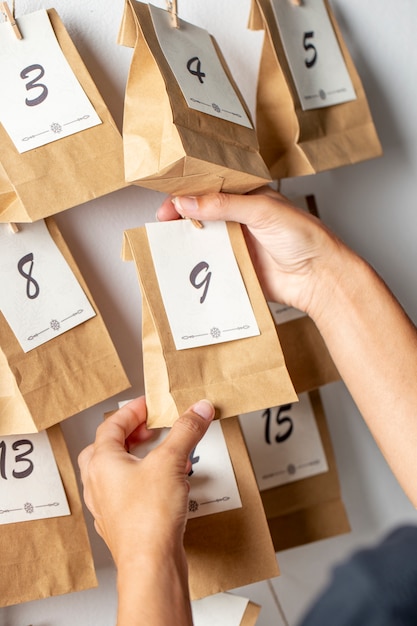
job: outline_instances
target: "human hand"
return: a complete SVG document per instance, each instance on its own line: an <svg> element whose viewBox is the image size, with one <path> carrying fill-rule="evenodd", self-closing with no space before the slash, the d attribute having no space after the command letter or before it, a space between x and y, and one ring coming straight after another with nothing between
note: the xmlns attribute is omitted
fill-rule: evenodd
<svg viewBox="0 0 417 626"><path fill-rule="evenodd" d="M153 432L145 429L146 412L145 397L140 397L125 405L98 427L95 442L81 452L78 459L84 490L84 499L94 518L96 530L108 545L117 566L132 559L132 552L145 552L152 559L160 554L178 550L182 543L185 524L189 489L187 475L191 466L189 458L191 452L205 433L214 416L214 409L208 401L200 401L183 414L175 423L166 439L142 460L128 453L129 448L151 437Z"/></svg>
<svg viewBox="0 0 417 626"><path fill-rule="evenodd" d="M240 222L244 227L244 233L254 266L267 299L276 302L281 302L309 313L315 307L313 303L317 279L322 277L323 271L333 263L335 250L341 245L337 239L318 219L293 205L280 194L268 188L263 188L245 196L220 193L215 193L197 197L187 197L167 198L157 212L157 219L163 221L186 217L203 221L220 220Z"/></svg>

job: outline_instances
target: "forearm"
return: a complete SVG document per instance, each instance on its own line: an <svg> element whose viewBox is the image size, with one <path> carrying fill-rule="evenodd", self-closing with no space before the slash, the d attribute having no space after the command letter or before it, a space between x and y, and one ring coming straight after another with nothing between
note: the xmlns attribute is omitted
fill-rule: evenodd
<svg viewBox="0 0 417 626"><path fill-rule="evenodd" d="M187 567L183 551L174 557L171 553L161 553L160 557L153 555L136 557L129 562L121 565L118 569L118 594L119 600L117 626L165 626L172 623L182 626L192 626L191 608L189 599Z"/></svg>
<svg viewBox="0 0 417 626"><path fill-rule="evenodd" d="M417 336L415 328L383 282L369 266L341 244L340 249L320 276L315 292L321 295L312 300L310 315L316 323L350 392L381 450L413 504L417 506L417 482L415 478L417 467Z"/></svg>

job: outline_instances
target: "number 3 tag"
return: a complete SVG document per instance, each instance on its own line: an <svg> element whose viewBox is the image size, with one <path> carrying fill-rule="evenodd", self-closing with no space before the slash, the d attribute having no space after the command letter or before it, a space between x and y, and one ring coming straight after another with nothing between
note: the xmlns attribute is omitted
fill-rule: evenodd
<svg viewBox="0 0 417 626"><path fill-rule="evenodd" d="M356 99L356 95L330 19L323 0L304 0L301 6L297 6L287 1L271 0L274 13L287 59L301 104L303 110L321 108L349 101Z"/></svg>
<svg viewBox="0 0 417 626"><path fill-rule="evenodd" d="M161 293L177 350L224 342L259 335L259 328L231 246L226 224L222 222L206 222L203 229L196 229L189 220L178 220L170 222L146 224L148 239Z"/></svg>
<svg viewBox="0 0 417 626"><path fill-rule="evenodd" d="M22 153L102 123L69 65L57 41L46 11L38 11L18 18L18 24L23 36L22 41L16 38L9 24L5 23L0 24L0 70L2 78L2 96L0 100L0 119L18 151Z"/></svg>

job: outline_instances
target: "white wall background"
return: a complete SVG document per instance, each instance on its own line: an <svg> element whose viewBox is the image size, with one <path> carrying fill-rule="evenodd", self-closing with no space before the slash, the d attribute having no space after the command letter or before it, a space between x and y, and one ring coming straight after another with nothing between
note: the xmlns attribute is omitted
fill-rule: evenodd
<svg viewBox="0 0 417 626"><path fill-rule="evenodd" d="M314 176L284 181L282 188L288 194L315 193L323 220L378 270L413 319L417 320L417 292L416 285L417 247L415 243L417 228L416 180L417 168L416 78L417 54L413 29L417 23L417 5L414 0L332 0L332 5L364 85L384 151L383 158ZM356 548L380 537L389 528L405 521L417 521L416 513L398 485L375 445L343 384L338 383L326 387L322 393L338 462L343 495L352 526L350 534L280 553L277 557L283 574L270 585L266 582L237 591L263 604L258 626L294 624L325 581L333 565ZM140 293L133 265L119 260L123 230L151 221L162 196L138 187L131 187L58 215L58 223L100 308L132 384L132 389L66 421L63 428L74 462L80 450L91 441L104 411L115 408L117 400L126 399L143 392L141 364L140 320ZM58 11L120 128L122 120L124 88L132 51L117 46L115 41L123 8L123 0L55 0L53 5ZM0 626L92 626L112 626L115 622L116 603L114 569L107 549L95 534L90 517L86 514L100 585L97 589L0 609ZM180 16L208 29L217 39L249 106L254 109L256 81L262 34L246 31L250 0L179 0ZM51 6L46 0L16 0L16 15ZM277 607L277 597L282 609L281 615Z"/></svg>

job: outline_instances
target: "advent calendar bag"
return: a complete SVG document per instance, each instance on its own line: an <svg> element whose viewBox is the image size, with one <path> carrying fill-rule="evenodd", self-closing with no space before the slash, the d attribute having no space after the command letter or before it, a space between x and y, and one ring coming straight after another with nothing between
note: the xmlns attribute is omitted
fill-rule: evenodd
<svg viewBox="0 0 417 626"><path fill-rule="evenodd" d="M2 523L0 531L0 606L4 607L20 603L91 588L97 586L93 560L74 472L60 426L56 425L47 430L47 434L64 488L70 514L57 517L30 519L36 504L35 494L31 493L25 501L25 514L28 521L9 523ZM9 447L3 439L1 450L2 455L10 455L13 460L8 460L2 471L12 468L21 475L20 483L24 483L26 479L21 477L32 469L32 459L28 442L17 442L18 447ZM56 503L50 503L48 508L54 512ZM2 511L4 518L8 512ZM38 468L35 461L34 471Z"/></svg>
<svg viewBox="0 0 417 626"><path fill-rule="evenodd" d="M179 19L179 29L172 28L169 12L141 2L128 2L126 6L118 43L135 47L126 88L123 130L125 173L127 181L163 192L177 194L199 194L216 191L243 193L269 182L270 176L260 155L257 137L247 108L227 68L215 41L203 30Z"/></svg>
<svg viewBox="0 0 417 626"><path fill-rule="evenodd" d="M176 220L125 231L123 258L135 261L142 292L142 332L144 373L148 412L147 422L149 427L171 426L177 417L199 398L207 398L213 402L221 418L279 403L296 401L296 397L286 366L273 321L251 262L240 225L236 223L206 222L202 229L195 228L189 220ZM155 266L155 247L161 252L162 263L166 260L164 299ZM177 305L177 319L168 321L167 303ZM216 295L213 309L208 319L202 317L204 307ZM230 254L225 262L218 260L227 247ZM238 281L242 281L243 299L241 290L233 297ZM236 264L234 276L228 279L232 264ZM227 316L227 323L218 322L218 315ZM237 302L242 302L235 315L231 313ZM243 317L243 305L251 308ZM165 300L169 286L171 299ZM150 246L151 232L154 243ZM175 263L181 264L177 272Z"/></svg>
<svg viewBox="0 0 417 626"><path fill-rule="evenodd" d="M6 254L0 267L4 286L9 279L7 290L0 294L3 303L0 315L0 373L6 382L0 384L0 435L32 433L49 427L129 387L129 383L102 318L53 218L48 218L45 223L41 220L33 224L22 224L19 233L4 235L9 227L0 223L2 247L0 253ZM52 292L51 310L47 310L41 324L37 316L23 315L23 322L32 324L33 334L18 338L5 316L15 286L29 303L34 303L37 289L42 296L50 290L52 283L57 290ZM62 282L64 268L74 275L82 296L81 305L79 300L72 302L67 314L57 317L59 286ZM50 264L47 257L41 262L41 247L45 250L47 245L58 249L52 265L56 265L61 258L64 265L57 273L58 287L44 274ZM25 253L19 263L15 263L15 238L20 241L25 237L22 249ZM34 255L33 230L41 233L43 237ZM86 320L76 324L84 313L91 309ZM5 271L9 264L14 274L10 277ZM18 256L23 255L19 247ZM9 252L9 244L14 253ZM19 264L22 275L17 270ZM40 343L45 337L48 341Z"/></svg>
<svg viewBox="0 0 417 626"><path fill-rule="evenodd" d="M54 9L23 15L16 20L24 38L18 41L9 23L0 23L0 63L4 84L0 109L0 222L31 222L59 212L124 187L122 138L103 100L58 15ZM25 49L24 58L15 59Z"/></svg>
<svg viewBox="0 0 417 626"><path fill-rule="evenodd" d="M265 29L265 34L258 79L256 115L257 130L261 153L274 179L311 174L380 156L382 152L363 87L331 10L328 0L306 0L298 5L289 1L269 0L252 0L251 14L248 26L254 30ZM339 65L334 67L336 57Z"/></svg>
<svg viewBox="0 0 417 626"><path fill-rule="evenodd" d="M237 482L242 507L215 514L188 519L184 537L184 543L188 565L190 593L192 600L278 576L279 569L258 490L239 425L238 417L220 421ZM197 463L195 472L199 471Z"/></svg>
<svg viewBox="0 0 417 626"><path fill-rule="evenodd" d="M319 391L315 390L307 394L301 394L299 404L276 407L254 414L240 416L241 425L249 452L276 551L282 550L351 531L341 495L337 467Z"/></svg>

